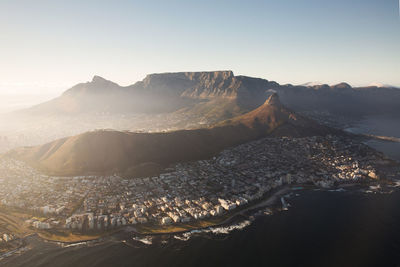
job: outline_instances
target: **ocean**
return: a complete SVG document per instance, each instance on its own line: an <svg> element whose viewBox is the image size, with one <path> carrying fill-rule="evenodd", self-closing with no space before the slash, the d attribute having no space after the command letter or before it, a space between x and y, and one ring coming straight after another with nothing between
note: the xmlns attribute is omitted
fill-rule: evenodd
<svg viewBox="0 0 400 267"><path fill-rule="evenodd" d="M388 116L373 116L367 117L361 120L346 130L356 133L360 133L369 134L380 136L395 137L400 138L400 113L399 115L390 117ZM376 149L384 153L388 156L400 161L400 143L389 142L376 140L371 140L366 143Z"/></svg>
<svg viewBox="0 0 400 267"><path fill-rule="evenodd" d="M244 218L232 226L195 232L186 235L143 238L130 235L116 236L103 242L65 247L41 241L36 237L30 237L28 241L32 249L20 255L11 257L0 261L1 266L75 266L243 266L400 266L400 190L394 189L376 190L372 188L357 187L352 189L340 190L296 190L286 199L290 206L287 211L278 211L270 215L261 214L250 219ZM400 124L384 134L378 132L383 129L378 125L382 120L372 121L370 125L360 124L358 130L375 128L367 133L400 137ZM388 147L393 148L393 143L379 142L375 143L375 148L380 149L394 158L400 159L400 149L387 150ZM387 122L396 125L398 120Z"/></svg>
<svg viewBox="0 0 400 267"><path fill-rule="evenodd" d="M363 190L341 192L317 191L300 191L298 195L287 199L291 206L288 211L279 212L272 215L260 215L249 225L242 229L234 230L229 233L197 233L185 241L170 237L159 237L152 240L129 240L127 244L121 240L109 240L101 244L77 246L64 248L32 238L32 249L21 255L3 261L4 266L163 266L400 266L400 210L398 206L400 195L399 191L390 194L378 193L367 193Z"/></svg>

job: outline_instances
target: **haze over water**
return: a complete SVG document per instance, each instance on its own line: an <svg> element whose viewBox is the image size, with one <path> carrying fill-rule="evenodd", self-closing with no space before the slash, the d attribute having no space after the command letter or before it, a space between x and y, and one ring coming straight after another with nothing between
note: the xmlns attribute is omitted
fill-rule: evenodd
<svg viewBox="0 0 400 267"><path fill-rule="evenodd" d="M324 122L329 122L331 117L360 120L349 127L351 132L400 138L400 35L399 4L397 0L345 0L243 1L239 0L199 1L133 1L77 0L61 1L1 0L0 5L0 157L6 156L0 177L0 266L14 267L151 266L400 266L400 181L380 179L393 162L385 158L337 130L303 118L309 113ZM400 161L400 143L370 140L365 143L391 158ZM261 208L257 214L246 206L270 201L260 197L297 186L274 206ZM140 227L149 227L149 232L187 226L188 219L196 229L186 233L155 236L139 236ZM92 242L54 243L45 241L38 233L66 240L104 236ZM212 228L199 228L207 222L198 218L211 218L226 223ZM274 138L273 142L242 144L252 140L264 142L262 138ZM228 153L220 157L216 154L230 149ZM167 166L179 163L175 171ZM108 235L109 231L120 230L116 235ZM399 171L389 177L399 178Z"/></svg>
<svg viewBox="0 0 400 267"><path fill-rule="evenodd" d="M398 114L393 116L370 116L365 118L354 125L350 128L352 132L356 133L373 134L371 135L394 137L400 138L400 118ZM400 160L400 143L375 140L368 140L367 144L376 149L383 152L388 156L398 160Z"/></svg>

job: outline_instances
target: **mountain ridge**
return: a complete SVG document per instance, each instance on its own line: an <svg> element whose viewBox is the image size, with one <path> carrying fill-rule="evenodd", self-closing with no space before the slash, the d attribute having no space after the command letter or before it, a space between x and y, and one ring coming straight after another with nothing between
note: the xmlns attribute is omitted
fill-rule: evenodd
<svg viewBox="0 0 400 267"><path fill-rule="evenodd" d="M203 159L211 157L226 148L268 136L295 136L324 135L338 132L339 131L319 125L315 122L293 113L282 105L277 94L272 94L267 101L255 110L235 119L206 128L191 130L183 130L161 133L140 133L111 131L107 130L87 132L79 135L60 139L40 146L20 148L9 152L5 155L22 160L48 174L65 176L80 175L91 173L109 173L116 172L123 173L128 176L137 176L138 166L157 166L161 168L176 162ZM143 169L139 173L143 174Z"/></svg>
<svg viewBox="0 0 400 267"><path fill-rule="evenodd" d="M395 88L370 86L366 87L354 87L344 82L332 86L325 84L307 86L297 85L284 85L264 79L245 76L235 76L233 72L229 71L156 73L147 75L143 80L127 86L123 86L98 76L94 76L92 81L78 84L67 90L60 96L54 99L22 111L27 114L46 115L75 115L91 113L164 113L177 112L181 110L197 112L207 110L205 107L218 103L226 106L226 112L235 115L247 112L261 105L263 100L270 95L272 91L277 92L285 105L296 111L308 111L327 112L337 114L353 114L358 116L379 113L389 113L400 112L400 90ZM217 120L227 119L223 111L216 115ZM210 116L205 113L200 113L199 116Z"/></svg>

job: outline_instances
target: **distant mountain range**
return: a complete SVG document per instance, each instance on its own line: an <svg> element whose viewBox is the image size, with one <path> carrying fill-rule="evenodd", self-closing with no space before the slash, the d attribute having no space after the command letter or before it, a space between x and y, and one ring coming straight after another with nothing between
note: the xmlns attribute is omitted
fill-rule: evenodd
<svg viewBox="0 0 400 267"><path fill-rule="evenodd" d="M358 116L373 114L396 113L400 112L400 90L393 87L380 87L376 86L352 88L348 83L341 83L333 86L325 85L302 86L282 85L275 82L262 79L243 76L235 76L232 71L216 71L214 72L190 72L150 74L144 80L129 86L124 87L100 77L96 76L89 82L79 84L66 91L60 97L19 112L22 113L40 115L72 115L94 113L146 113L191 112L207 117L213 117L216 121L226 119L249 111L259 106L273 92L278 93L283 103L290 108L296 111L322 111L334 114L342 114Z"/></svg>
<svg viewBox="0 0 400 267"><path fill-rule="evenodd" d="M209 158L226 148L268 136L293 136L297 137L333 134L342 134L342 132L318 124L311 120L296 114L282 105L277 94L272 94L265 103L256 109L248 113L217 124L212 127L193 130L184 130L162 133L142 133L122 132L106 130L94 131L54 141L44 145L32 147L26 147L14 150L6 154L7 156L23 160L44 172L53 175L78 175L94 173L111 173L116 172L131 177L153 174L170 164L177 162ZM236 93L233 85L231 90L225 90L224 97L230 97ZM203 89L204 95L218 94L220 93ZM197 95L202 93L198 90L192 90L191 93Z"/></svg>
<svg viewBox="0 0 400 267"><path fill-rule="evenodd" d="M129 114L138 113L154 114L165 113L179 113L182 119L190 119L194 113L197 117L206 118L213 126L200 129L171 131L164 133L138 133L109 130L92 131L54 141L43 145L12 150L6 155L23 160L46 173L57 175L76 175L92 173L108 173L117 172L132 177L152 174L172 163L189 160L208 158L226 148L267 136L304 136L325 135L330 133L344 134L340 131L322 126L311 120L299 115L299 111L324 112L344 115L348 117L375 114L400 114L400 90L396 88L374 87L353 88L348 83L341 83L333 86L325 85L302 86L282 85L269 80L234 75L232 71L218 71L214 72L192 72L153 74L147 76L144 80L123 88L117 84L97 76L90 82L78 84L65 92L59 97L36 106L16 112L26 118L32 116L49 116L56 121L62 121L61 116L69 116L79 120L80 116L91 114L88 121L96 120L98 114L122 114L129 118ZM33 119L35 127L39 120Z"/></svg>

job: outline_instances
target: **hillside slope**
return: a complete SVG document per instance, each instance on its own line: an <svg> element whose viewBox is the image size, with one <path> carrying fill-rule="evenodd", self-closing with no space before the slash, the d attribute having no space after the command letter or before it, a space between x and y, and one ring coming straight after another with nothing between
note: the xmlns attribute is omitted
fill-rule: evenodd
<svg viewBox="0 0 400 267"><path fill-rule="evenodd" d="M261 105L264 99L273 92L277 92L286 106L296 111L328 112L334 114L342 114L358 116L387 113L395 114L400 112L400 90L396 88L375 86L354 88L345 82L331 86L324 84L320 85L306 86L281 85L275 82L262 79L243 76L235 76L232 71L213 71L211 72L188 72L149 74L141 81L129 86L124 87L100 77L96 76L89 82L79 84L68 90L59 97L20 112L25 114L46 115L65 115L96 114L165 113L178 112L203 116L216 121L247 112ZM220 108L215 110L215 102Z"/></svg>
<svg viewBox="0 0 400 267"><path fill-rule="evenodd" d="M91 113L123 113L156 113L173 112L184 109L186 113L189 109L196 108L198 112L203 111L207 113L207 105L202 105L211 102L225 103L227 111L235 109L239 106L246 110L254 108L261 103L253 103L255 99L265 99L265 87L275 86L275 83L264 80L260 84L248 82L251 78L238 77L234 76L232 71L216 71L212 72L188 72L153 74L147 75L145 79L132 85L124 87L95 75L92 81L78 84L64 92L61 96L23 111L29 114L44 115L75 115Z"/></svg>
<svg viewBox="0 0 400 267"><path fill-rule="evenodd" d="M119 172L134 176L138 166L155 166L164 167L172 163L207 158L219 152L225 148L233 146L270 135L291 136L324 135L335 132L335 130L319 125L312 121L297 115L284 107L280 102L277 95L273 94L265 103L255 110L242 116L224 122L209 128L192 130L185 130L162 133L140 133L109 131L94 131L67 138L61 139L41 146L20 148L12 151L6 155L25 161L46 173L56 175L78 175L90 173L106 173Z"/></svg>

